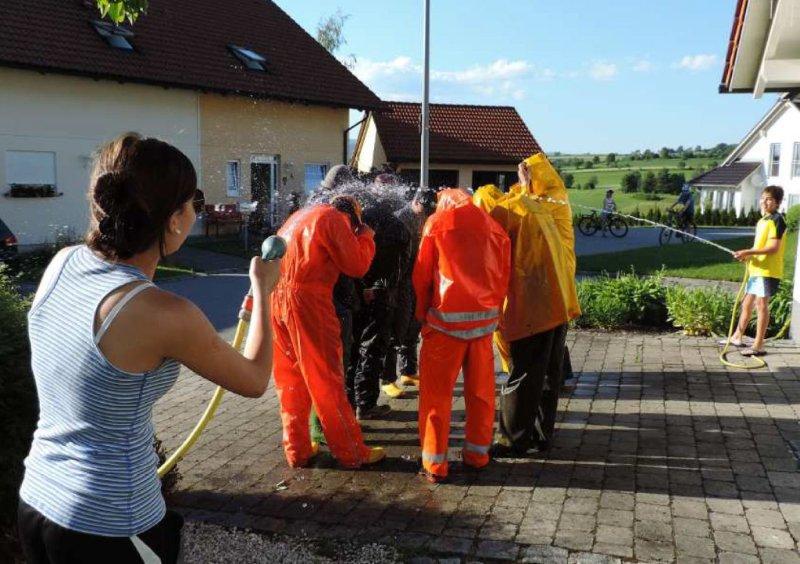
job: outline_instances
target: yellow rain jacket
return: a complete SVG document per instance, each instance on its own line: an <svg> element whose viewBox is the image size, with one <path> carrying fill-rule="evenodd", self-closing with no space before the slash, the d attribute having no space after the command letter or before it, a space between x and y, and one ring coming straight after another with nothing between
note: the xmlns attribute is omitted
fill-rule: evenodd
<svg viewBox="0 0 800 564"><path fill-rule="evenodd" d="M511 342L553 329L565 323L572 318L571 308L575 291L574 276L569 274L567 259L555 221L543 204L529 195L519 193L500 200L492 210L491 215L512 238L512 270L507 297L500 322L499 331L504 341ZM502 354L506 347L498 346Z"/></svg>
<svg viewBox="0 0 800 564"><path fill-rule="evenodd" d="M478 188L473 195L473 203L488 213L494 208L498 201L507 196L507 194L505 193L496 186L492 184L488 184Z"/></svg>

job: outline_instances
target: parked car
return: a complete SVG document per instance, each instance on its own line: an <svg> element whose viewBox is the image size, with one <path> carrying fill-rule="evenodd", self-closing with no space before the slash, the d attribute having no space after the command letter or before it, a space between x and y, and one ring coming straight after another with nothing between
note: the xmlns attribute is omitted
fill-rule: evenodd
<svg viewBox="0 0 800 564"><path fill-rule="evenodd" d="M4 222L0 218L0 262L16 256L18 251L17 240L16 236L11 231Z"/></svg>

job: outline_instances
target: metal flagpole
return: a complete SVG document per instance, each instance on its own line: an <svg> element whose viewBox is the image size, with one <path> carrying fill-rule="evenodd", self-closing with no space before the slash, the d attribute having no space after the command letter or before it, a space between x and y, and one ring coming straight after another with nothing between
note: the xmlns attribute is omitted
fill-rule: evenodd
<svg viewBox="0 0 800 564"><path fill-rule="evenodd" d="M420 176L420 186L424 188L428 188L429 174L429 70L430 50L429 46L430 36L430 0L423 0L424 8L424 18L423 25L424 29L423 40L423 51L424 55L423 72L423 96L421 108L421 153Z"/></svg>

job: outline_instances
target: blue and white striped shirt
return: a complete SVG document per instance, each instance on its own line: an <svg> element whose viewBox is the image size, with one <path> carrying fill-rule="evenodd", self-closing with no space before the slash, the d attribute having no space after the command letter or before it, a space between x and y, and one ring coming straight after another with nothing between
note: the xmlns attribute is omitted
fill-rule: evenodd
<svg viewBox="0 0 800 564"><path fill-rule="evenodd" d="M103 536L132 536L155 526L165 515L165 506L156 472L157 458L153 445L152 405L176 382L179 368L177 361L167 360L157 369L144 373L128 373L113 366L98 348L93 327L96 311L106 296L122 286L139 281L151 284L142 272L135 268L103 261L85 246L71 248L49 267L29 315L29 332L32 355L32 366L38 392L40 415L31 450L25 462L25 475L20 493L22 499L53 522L74 531ZM112 319L119 309L108 315Z"/></svg>

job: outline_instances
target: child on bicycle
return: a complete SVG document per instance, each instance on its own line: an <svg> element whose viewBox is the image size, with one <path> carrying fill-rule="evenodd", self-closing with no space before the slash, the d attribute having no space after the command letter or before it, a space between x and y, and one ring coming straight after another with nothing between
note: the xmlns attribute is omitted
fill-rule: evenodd
<svg viewBox="0 0 800 564"><path fill-rule="evenodd" d="M610 189L606 192L601 213L601 228L602 236L605 237L605 232L608 226L611 217L617 208L616 204L613 198L614 191Z"/></svg>
<svg viewBox="0 0 800 564"><path fill-rule="evenodd" d="M742 302L742 309L737 327L730 339L730 344L737 347L745 347L745 332L750 321L754 305L757 312L757 326L755 338L750 346L740 351L743 356L762 356L766 354L764 346L765 336L769 322L769 298L777 292L783 273L786 224L783 216L778 210L783 199L784 192L782 188L777 186L767 186L763 191L760 198L762 217L757 224L753 248L734 252L735 259L747 263L749 277L746 288L746 294Z"/></svg>

